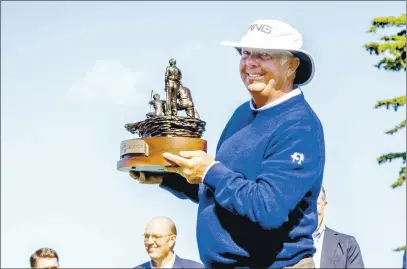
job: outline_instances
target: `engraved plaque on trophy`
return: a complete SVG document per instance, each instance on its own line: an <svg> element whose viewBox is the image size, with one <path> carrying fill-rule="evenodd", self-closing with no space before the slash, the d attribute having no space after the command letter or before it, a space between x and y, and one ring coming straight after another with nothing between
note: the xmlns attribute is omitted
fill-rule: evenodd
<svg viewBox="0 0 407 269"><path fill-rule="evenodd" d="M206 123L200 119L194 105L190 89L182 85L182 74L180 70L176 65L175 59L171 59L165 73L165 86L166 100L161 100L159 94L155 93L149 103L154 107L154 111L146 114L146 120L134 123L129 123L125 125L126 130L133 134L137 134L139 138L125 140L121 142L120 149L120 159L117 163L117 170L124 171L165 172L164 167L169 166L177 166L162 157L164 151L178 155L180 151L191 151L198 150L207 151L207 141L201 138L204 131ZM182 110L185 111L186 116L179 116L178 112Z"/></svg>

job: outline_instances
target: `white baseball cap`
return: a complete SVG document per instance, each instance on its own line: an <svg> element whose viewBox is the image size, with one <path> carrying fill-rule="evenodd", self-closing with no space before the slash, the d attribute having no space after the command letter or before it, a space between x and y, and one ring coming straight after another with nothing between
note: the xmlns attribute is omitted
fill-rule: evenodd
<svg viewBox="0 0 407 269"><path fill-rule="evenodd" d="M241 38L240 42L233 42L225 41L221 42L221 45L226 46L235 47L241 55L242 48L255 49L259 49L282 50L291 52L296 57L300 58L300 63L294 80L294 84L301 86L308 84L313 78L315 70L315 65L311 54L301 49L302 45L302 35L294 28L290 25L284 22L276 20L257 20L250 25L245 35Z"/></svg>

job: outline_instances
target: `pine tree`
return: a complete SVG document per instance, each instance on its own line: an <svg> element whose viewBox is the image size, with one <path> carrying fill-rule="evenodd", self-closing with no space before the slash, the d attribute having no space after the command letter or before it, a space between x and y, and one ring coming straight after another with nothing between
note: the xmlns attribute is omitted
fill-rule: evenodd
<svg viewBox="0 0 407 269"><path fill-rule="evenodd" d="M370 43L365 45L366 50L371 53L382 57L375 67L389 71L406 71L406 14L403 14L399 17L390 16L373 18L372 25L368 31L370 33L375 33L379 28L383 29L391 27L398 28L404 28L396 34L383 36L379 39L383 42L378 43L376 42ZM381 155L377 160L379 164L390 162L397 159L401 159L403 165L400 170L398 179L391 185L392 188L396 188L402 186L406 179L406 151L403 152L389 153ZM392 108L396 111L400 106L404 106L406 102L406 95L402 95L394 98L378 101L374 108L386 107L386 109ZM386 131L385 134L393 134L406 127L406 120L403 120L402 122L390 130ZM406 247L405 245L394 250L395 251L404 251ZM402 89L403 93L406 89Z"/></svg>

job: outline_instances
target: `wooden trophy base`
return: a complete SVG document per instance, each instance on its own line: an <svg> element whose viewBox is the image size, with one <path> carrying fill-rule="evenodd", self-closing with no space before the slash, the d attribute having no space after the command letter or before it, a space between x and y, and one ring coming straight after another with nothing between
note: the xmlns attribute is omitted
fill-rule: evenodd
<svg viewBox="0 0 407 269"><path fill-rule="evenodd" d="M162 155L166 152L178 155L182 151L192 151L201 150L205 152L207 151L207 141L199 138L181 137L147 137L145 138L139 138L126 140L122 141L120 149L120 159L117 163L117 170L125 172L132 171L137 171L163 173L166 172L164 167L171 166L177 166L174 164L167 161Z"/></svg>

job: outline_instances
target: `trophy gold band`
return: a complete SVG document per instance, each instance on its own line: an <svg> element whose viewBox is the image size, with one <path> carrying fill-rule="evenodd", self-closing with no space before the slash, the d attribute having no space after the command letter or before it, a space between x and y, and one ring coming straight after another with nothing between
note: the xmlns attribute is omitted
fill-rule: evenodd
<svg viewBox="0 0 407 269"><path fill-rule="evenodd" d="M176 65L175 59L171 59L165 73L165 84L166 100L161 100L159 94L155 93L149 103L154 107L154 111L146 114L147 118L143 121L132 123L127 123L125 126L126 130L133 134L138 134L139 138L130 139L122 141L120 147L120 159L117 163L117 170L126 172L128 171L151 172L162 173L166 172L164 168L170 166L177 166L161 156L166 152L172 153L177 155L182 151L207 151L207 141L201 138L204 131L206 123L199 118L199 115L195 108L191 93L189 88L182 85L182 74L180 70ZM185 111L186 116L179 116L178 111Z"/></svg>

